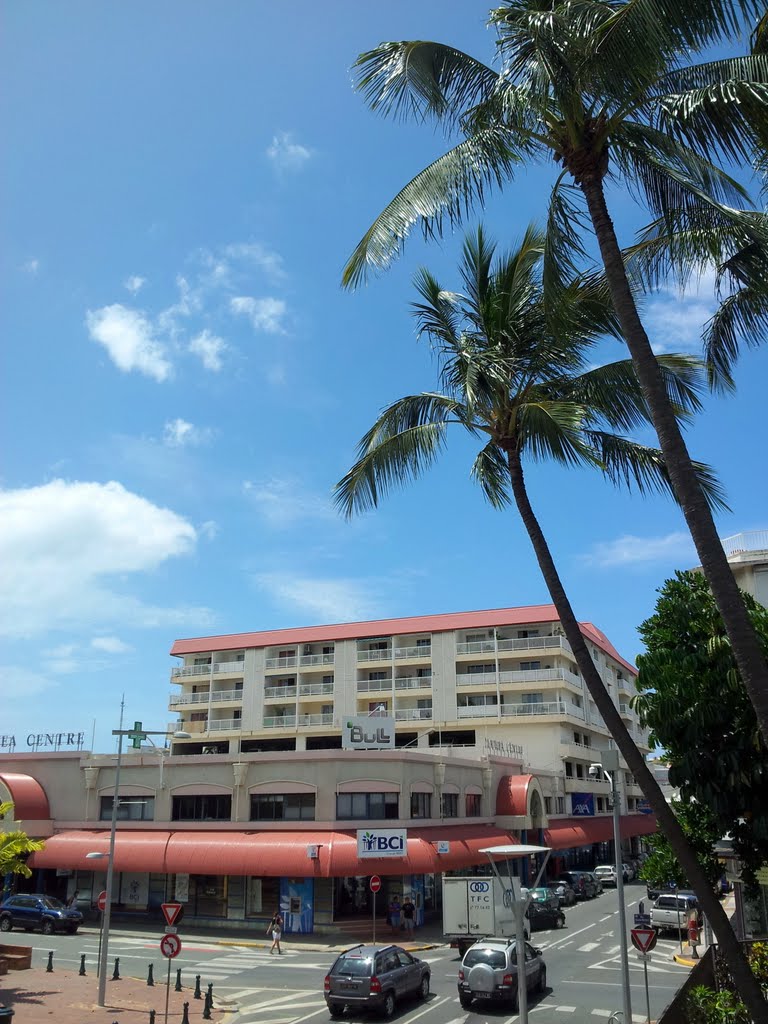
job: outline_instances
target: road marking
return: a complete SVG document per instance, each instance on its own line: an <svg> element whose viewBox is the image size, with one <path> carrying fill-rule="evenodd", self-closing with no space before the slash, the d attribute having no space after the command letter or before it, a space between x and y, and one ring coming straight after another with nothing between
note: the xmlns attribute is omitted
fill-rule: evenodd
<svg viewBox="0 0 768 1024"><path fill-rule="evenodd" d="M600 919L600 923L605 922L603 921L609 920L612 915L611 916L610 914L605 916Z"/></svg>
<svg viewBox="0 0 768 1024"><path fill-rule="evenodd" d="M598 947L600 943L596 942L589 942L578 948L578 952L589 952Z"/></svg>
<svg viewBox="0 0 768 1024"><path fill-rule="evenodd" d="M592 1015L602 1017L608 1018L612 1015L613 1011L600 1009L593 1009L591 1012Z"/></svg>
<svg viewBox="0 0 768 1024"><path fill-rule="evenodd" d="M598 922L593 922L574 932L569 932L568 938L550 943L549 949L553 949L563 945L567 942L571 941L575 936L595 927Z"/></svg>
<svg viewBox="0 0 768 1024"><path fill-rule="evenodd" d="M560 1012L565 1012L572 1013L576 1011L576 1006L558 1006L554 1008Z"/></svg>

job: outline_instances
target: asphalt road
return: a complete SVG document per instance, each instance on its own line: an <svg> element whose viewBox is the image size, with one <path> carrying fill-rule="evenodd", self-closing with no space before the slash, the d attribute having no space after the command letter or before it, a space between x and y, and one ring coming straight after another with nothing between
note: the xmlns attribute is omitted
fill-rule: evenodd
<svg viewBox="0 0 768 1024"><path fill-rule="evenodd" d="M329 1018L323 997L323 979L335 955L301 948L287 936L283 956L270 956L266 948L215 945L214 937L187 939L182 935L183 951L172 963L172 984L180 966L184 988L191 990L199 973L203 988L212 981L216 997L238 1007L231 1024L302 1024L306 1021L323 1022ZM622 1008L618 927L618 902L615 890L607 890L600 898L566 909L566 928L561 930L534 932L532 943L544 951L548 974L548 993L530 998L529 1013L534 1024L565 1024L608 1019L613 1011ZM459 960L456 951L443 946L417 954L432 966L432 994L427 1002L416 1001L399 1006L395 1018L403 1024L509 1024L520 1019L503 1007L484 1006L466 1012L458 1003L456 981ZM54 966L74 970L85 952L87 973L95 973L98 947L98 931L88 928L75 936L20 935L15 941L33 944L35 964L45 964L48 950L54 950ZM168 962L159 953L159 937L122 935L117 929L110 940L109 978L117 955L121 974L146 978L148 963L153 962L155 984L165 984ZM689 970L671 960L679 945L669 935L660 938L648 968L651 1016L654 1020L680 987ZM640 1023L647 1019L643 968L631 946L630 961L633 1021ZM639 884L625 887L629 923L646 888Z"/></svg>

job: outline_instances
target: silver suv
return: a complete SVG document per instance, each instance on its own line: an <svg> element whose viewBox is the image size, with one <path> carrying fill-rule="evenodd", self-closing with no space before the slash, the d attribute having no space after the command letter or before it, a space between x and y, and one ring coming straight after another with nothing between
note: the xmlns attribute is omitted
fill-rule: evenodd
<svg viewBox="0 0 768 1024"><path fill-rule="evenodd" d="M516 944L514 939L500 938L487 938L477 941L464 955L458 975L458 993L461 1006L466 1009L472 1004L473 1000L484 1001L498 1000L509 1003L511 1012L518 1012L518 977ZM547 968L541 951L525 942L525 973L527 989L544 993L546 989Z"/></svg>
<svg viewBox="0 0 768 1024"><path fill-rule="evenodd" d="M330 1016L335 1019L341 1017L346 1006L352 1009L375 1009L388 1019L394 1015L396 1003L403 998L414 995L426 1000L430 991L430 967L397 945L379 946L359 945L340 954L324 979L324 993Z"/></svg>
<svg viewBox="0 0 768 1024"><path fill-rule="evenodd" d="M701 913L696 899L689 894L661 894L656 900L651 909L651 926L658 932L669 930L682 932L686 930L690 919L694 914L699 927L702 922Z"/></svg>

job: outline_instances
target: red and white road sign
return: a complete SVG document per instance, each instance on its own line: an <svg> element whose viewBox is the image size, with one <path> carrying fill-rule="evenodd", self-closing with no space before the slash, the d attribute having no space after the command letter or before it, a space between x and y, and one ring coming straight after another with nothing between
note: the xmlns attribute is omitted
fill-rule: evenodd
<svg viewBox="0 0 768 1024"><path fill-rule="evenodd" d="M381 887L381 879L379 875L375 875L370 877L369 886L371 893L376 893L380 891Z"/></svg>
<svg viewBox="0 0 768 1024"><path fill-rule="evenodd" d="M657 933L651 928L635 928L631 930L631 940L633 945L642 953L648 953L656 946L657 938Z"/></svg>
<svg viewBox="0 0 768 1024"><path fill-rule="evenodd" d="M182 904L175 902L173 903L162 903L161 908L167 924L172 925L174 924L182 909Z"/></svg>
<svg viewBox="0 0 768 1024"><path fill-rule="evenodd" d="M170 959L176 958L181 949L181 941L177 935L171 934L165 934L160 942L160 950L162 955Z"/></svg>
<svg viewBox="0 0 768 1024"><path fill-rule="evenodd" d="M101 891L97 898L97 904L99 911L103 912L106 908L107 904L107 891Z"/></svg>

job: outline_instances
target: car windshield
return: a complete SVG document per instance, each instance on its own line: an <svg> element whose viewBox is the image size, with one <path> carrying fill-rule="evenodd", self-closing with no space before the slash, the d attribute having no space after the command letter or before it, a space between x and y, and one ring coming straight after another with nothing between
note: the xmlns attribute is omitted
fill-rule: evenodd
<svg viewBox="0 0 768 1024"><path fill-rule="evenodd" d="M504 951L491 948L478 947L469 950L465 956L463 964L464 968L471 968L478 964L486 964L495 969L502 969L506 967L506 956ZM512 963L516 963L516 957L514 949L511 956Z"/></svg>
<svg viewBox="0 0 768 1024"><path fill-rule="evenodd" d="M544 888L538 888L530 890L530 894L534 900L545 901L550 898L551 893L548 889Z"/></svg>
<svg viewBox="0 0 768 1024"><path fill-rule="evenodd" d="M343 974L356 977L365 977L370 975L371 971L371 959L358 957L340 957L333 969L333 973L338 974Z"/></svg>
<svg viewBox="0 0 768 1024"><path fill-rule="evenodd" d="M56 910L65 909L63 903L57 899L52 897L43 897L40 902L48 909L54 909Z"/></svg>

